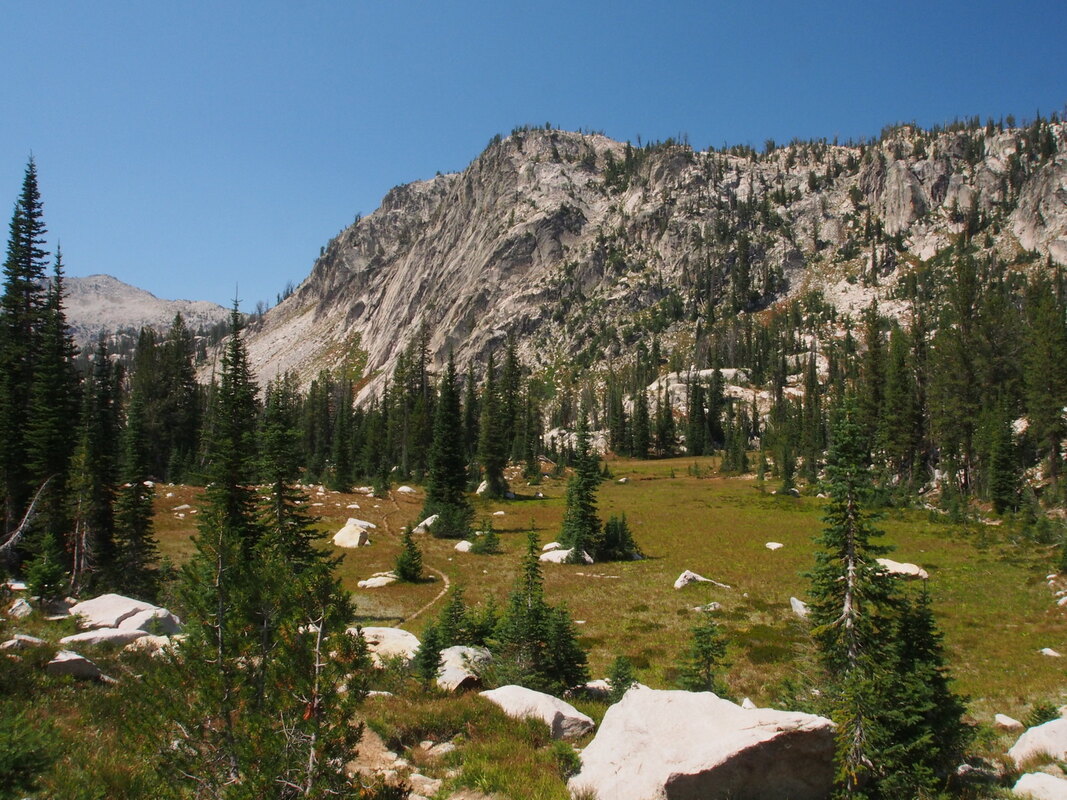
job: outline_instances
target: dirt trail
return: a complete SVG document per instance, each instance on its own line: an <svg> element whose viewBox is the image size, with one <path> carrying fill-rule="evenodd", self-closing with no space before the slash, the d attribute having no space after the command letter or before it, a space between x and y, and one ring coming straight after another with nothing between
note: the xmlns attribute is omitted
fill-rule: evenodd
<svg viewBox="0 0 1067 800"><path fill-rule="evenodd" d="M405 623L415 619L431 608L447 594L451 586L450 580L444 572L424 563L424 568L438 576L443 584L443 588L434 598L404 619ZM394 498L391 491L387 499L392 505L392 510L383 514L382 519L386 531L399 537L402 532L402 525L399 529L390 522L390 517L394 517L401 513L399 505Z"/></svg>

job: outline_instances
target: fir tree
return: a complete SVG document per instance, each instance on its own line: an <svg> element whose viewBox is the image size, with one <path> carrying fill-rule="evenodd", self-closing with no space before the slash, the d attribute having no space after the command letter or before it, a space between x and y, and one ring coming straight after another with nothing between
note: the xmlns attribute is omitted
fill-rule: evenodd
<svg viewBox="0 0 1067 800"><path fill-rule="evenodd" d="M446 538L465 538L469 533L473 510L466 495L466 458L464 450L459 391L454 363L451 353L440 386L434 421L433 440L430 450L425 502L422 514L425 519L435 514L440 516L432 530L434 536Z"/></svg>
<svg viewBox="0 0 1067 800"><path fill-rule="evenodd" d="M491 353L487 365L486 377L482 392L478 446L478 457L486 484L485 497L492 499L498 499L504 497L508 489L504 474L508 453L508 444L505 438L504 420L499 387L497 381L493 358Z"/></svg>
<svg viewBox="0 0 1067 800"><path fill-rule="evenodd" d="M493 526L491 518L486 517L481 524L481 535L476 538L471 549L473 553L486 555L495 554L499 554L502 550L499 536Z"/></svg>
<svg viewBox="0 0 1067 800"><path fill-rule="evenodd" d="M401 542L401 550L396 559L394 573L399 581L410 582L419 582L422 578L422 554L414 540L410 527L406 527L402 533Z"/></svg>
<svg viewBox="0 0 1067 800"><path fill-rule="evenodd" d="M610 691L608 698L609 704L617 703L626 693L632 687L637 684L637 677L632 662L625 655L620 655L615 658L609 671L608 680Z"/></svg>
<svg viewBox="0 0 1067 800"><path fill-rule="evenodd" d="M634 403L632 432L633 442L631 450L634 457L640 459L648 458L651 445L650 421L648 404L646 392L642 388L634 395Z"/></svg>
<svg viewBox="0 0 1067 800"><path fill-rule="evenodd" d="M703 612L701 620L692 628L690 645L683 654L679 664L679 683L683 689L690 691L711 691L723 697L726 693L725 687L720 677L727 650L727 642L713 616L707 612Z"/></svg>
<svg viewBox="0 0 1067 800"><path fill-rule="evenodd" d="M528 539L528 546L515 587L509 596L507 605L496 627L494 639L496 672L501 681L515 683L537 690L557 693L588 680L586 657L577 642L576 631L568 613L563 609L554 608L545 601L537 537L532 531Z"/></svg>
<svg viewBox="0 0 1067 800"><path fill-rule="evenodd" d="M571 549L570 562L581 563L584 552L588 552L595 558L601 547L601 528L596 505L596 495L600 482L597 457L591 448L586 411L580 411L576 432L576 442L574 460L574 473L567 485L566 502L561 531L558 540L562 547Z"/></svg>
<svg viewBox="0 0 1067 800"><path fill-rule="evenodd" d="M27 506L32 489L29 478L26 435L35 367L39 353L43 310L45 306L45 275L47 252L44 248L46 231L35 163L31 156L27 164L21 191L13 212L3 270L4 282L0 306L0 479L3 483L5 501L4 514L5 530L13 529Z"/></svg>
<svg viewBox="0 0 1067 800"><path fill-rule="evenodd" d="M412 660L412 666L416 676L425 685L431 685L436 679L441 661L441 651L446 647L442 643L442 638L438 626L435 622L431 622L424 629L421 636L420 645Z"/></svg>
<svg viewBox="0 0 1067 800"><path fill-rule="evenodd" d="M125 482L118 490L115 505L115 573L123 592L153 602L159 589L158 548L153 532L153 507L154 489L147 475L148 456L144 448L144 417L142 397L137 391L131 395L127 416L127 424L123 436L123 458Z"/></svg>

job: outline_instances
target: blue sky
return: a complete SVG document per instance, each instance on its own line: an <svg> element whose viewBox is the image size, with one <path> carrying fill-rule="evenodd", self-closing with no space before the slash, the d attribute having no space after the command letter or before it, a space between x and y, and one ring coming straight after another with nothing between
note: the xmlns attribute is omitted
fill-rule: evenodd
<svg viewBox="0 0 1067 800"><path fill-rule="evenodd" d="M369 214L393 185L464 168L496 133L526 123L601 130L616 139L658 139L685 134L695 147L799 138L876 136L885 124L913 120L927 126L970 115L1026 118L1063 110L1067 99L1067 4L1063 0L871 2L565 2L528 3L400 0L315 2L35 2L4 3L0 21L0 200L14 203L30 151L37 161L51 242L61 241L69 274L109 273L166 298L209 299L226 305L237 294L245 311L307 275L321 246L360 213Z"/></svg>

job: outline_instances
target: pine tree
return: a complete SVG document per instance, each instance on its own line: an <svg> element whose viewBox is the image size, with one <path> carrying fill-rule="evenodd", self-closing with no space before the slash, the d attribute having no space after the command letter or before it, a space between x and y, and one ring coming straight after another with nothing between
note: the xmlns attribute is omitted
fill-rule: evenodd
<svg viewBox="0 0 1067 800"><path fill-rule="evenodd" d="M212 405L207 459L210 478L194 554L183 569L179 595L187 617L184 642L147 680L146 700L154 712L144 722L160 743L161 770L178 792L222 798L323 796L354 791L343 767L362 731L350 723L357 703L365 694L369 658L364 640L344 632L353 610L327 559L301 564L292 560L293 544L284 537L288 526L263 525L257 518L252 484L255 478L254 422L256 417L255 385L240 335L240 320L235 306L231 319L231 336L224 348L219 386Z"/></svg>
<svg viewBox="0 0 1067 800"><path fill-rule="evenodd" d="M601 545L597 550L595 558L599 561L637 560L644 556L634 540L626 518L625 512L620 516L612 515L604 525Z"/></svg>
<svg viewBox="0 0 1067 800"><path fill-rule="evenodd" d="M537 690L557 693L588 680L585 655L578 644L576 630L566 610L551 607L545 600L537 537L532 531L528 538L527 552L523 558L521 570L495 631L494 642L494 662L498 678L503 682L515 683Z"/></svg>
<svg viewBox="0 0 1067 800"><path fill-rule="evenodd" d="M401 539L401 550L396 559L393 572L399 580L405 582L419 582L422 578L422 554L414 540L410 526L404 529Z"/></svg>
<svg viewBox="0 0 1067 800"><path fill-rule="evenodd" d="M710 691L722 696L726 695L725 687L720 677L727 650L727 642L713 616L709 613L703 611L701 620L692 628L690 645L683 654L679 664L679 683L683 689L690 691Z"/></svg>
<svg viewBox="0 0 1067 800"><path fill-rule="evenodd" d="M626 693L632 687L637 684L637 677L632 662L625 655L620 655L615 658L609 671L608 680L610 691L608 698L609 704L617 703Z"/></svg>
<svg viewBox="0 0 1067 800"><path fill-rule="evenodd" d="M507 464L508 446L505 435L502 404L492 355L490 353L480 407L480 423L478 445L478 459L481 465L484 479L487 485L485 496L491 499L503 498L509 489L503 472Z"/></svg>
<svg viewBox="0 0 1067 800"><path fill-rule="evenodd" d="M481 535L476 538L471 548L471 552L484 555L499 554L502 550L499 536L493 526L491 518L487 517L483 521L481 525Z"/></svg>
<svg viewBox="0 0 1067 800"><path fill-rule="evenodd" d="M422 512L424 519L435 514L440 516L432 530L434 536L449 538L465 538L469 533L473 510L466 495L466 458L464 450L459 391L453 358L450 354L436 404L432 444L430 450L425 504Z"/></svg>
<svg viewBox="0 0 1067 800"><path fill-rule="evenodd" d="M591 447L586 410L580 412L577 426L573 476L568 483L566 495L566 505L558 541L562 547L571 549L570 559L571 563L581 563L585 551L597 559L602 545L600 520L597 515L596 494L601 480L598 467L598 459Z"/></svg>
<svg viewBox="0 0 1067 800"><path fill-rule="evenodd" d="M855 794L873 777L875 765L872 741L877 723L873 719L880 674L889 651L892 633L891 580L875 559L888 549L871 541L880 534L872 526L863 506L870 492L868 441L853 398L845 397L835 425L827 465L830 501L824 518L827 526L818 540L820 548L811 577L811 620L820 658L836 688L833 718L838 727L837 765L839 782L846 793Z"/></svg>
<svg viewBox="0 0 1067 800"><path fill-rule="evenodd" d="M21 192L14 208L3 269L4 283L0 306L0 475L5 495L4 530L14 529L27 505L33 488L28 477L28 458L26 436L35 367L39 355L42 312L46 304L44 279L48 252L44 249L46 232L35 164L32 156L27 163Z"/></svg>
<svg viewBox="0 0 1067 800"><path fill-rule="evenodd" d="M651 445L650 421L647 395L642 388L634 395L634 403L632 432L633 442L631 450L634 457L640 459L648 459Z"/></svg>
<svg viewBox="0 0 1067 800"><path fill-rule="evenodd" d="M30 394L28 427L25 433L30 484L38 486L48 481L37 526L50 530L61 545L70 528L68 485L76 437L71 435L72 430L76 430L80 395L79 377L74 364L76 349L63 312L63 269L61 252L57 249L53 279L49 287L43 312L39 351Z"/></svg>
<svg viewBox="0 0 1067 800"><path fill-rule="evenodd" d="M153 532L153 507L154 489L147 475L148 454L145 449L143 399L139 392L135 391L131 394L127 416L127 425L122 437L124 484L118 488L115 504L115 574L123 593L149 601L155 601L159 589L158 548Z"/></svg>

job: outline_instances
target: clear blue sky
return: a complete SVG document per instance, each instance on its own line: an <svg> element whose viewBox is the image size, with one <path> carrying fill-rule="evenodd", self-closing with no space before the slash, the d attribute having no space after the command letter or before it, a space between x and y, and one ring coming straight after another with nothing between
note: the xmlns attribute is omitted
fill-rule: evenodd
<svg viewBox="0 0 1067 800"><path fill-rule="evenodd" d="M338 0L334 2L133 2L5 2L0 14L0 204L15 202L28 153L36 157L51 242L61 241L69 274L109 273L165 298L209 299L227 305L237 289L245 311L307 275L321 246L360 213L372 212L389 187L465 167L495 134L524 123L602 130L613 138L650 140L686 134L694 146L877 135L885 123L914 120L925 126L971 115L1029 117L1063 110L1067 99L1067 3L1061 0L726 2L473 2L461 0Z"/></svg>

